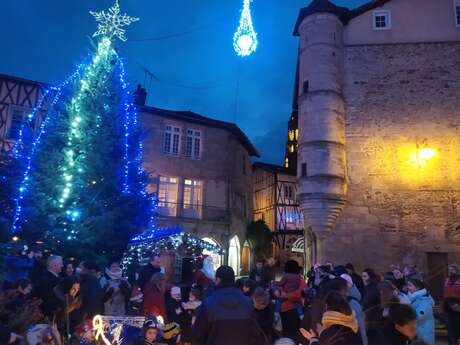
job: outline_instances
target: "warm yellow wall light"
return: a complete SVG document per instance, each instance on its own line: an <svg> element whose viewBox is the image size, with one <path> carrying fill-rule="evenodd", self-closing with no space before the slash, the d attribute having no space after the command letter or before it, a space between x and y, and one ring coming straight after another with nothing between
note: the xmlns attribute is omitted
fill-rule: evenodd
<svg viewBox="0 0 460 345"><path fill-rule="evenodd" d="M435 156L435 152L433 149L429 148L418 149L418 158L426 161L434 157Z"/></svg>

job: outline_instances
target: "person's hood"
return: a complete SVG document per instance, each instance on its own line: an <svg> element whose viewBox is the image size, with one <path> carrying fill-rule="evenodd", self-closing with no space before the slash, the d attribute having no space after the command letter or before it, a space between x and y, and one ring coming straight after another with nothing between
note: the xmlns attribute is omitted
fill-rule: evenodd
<svg viewBox="0 0 460 345"><path fill-rule="evenodd" d="M415 293L410 293L409 292L408 297L412 303L413 302L417 300L419 301L423 301L430 304L430 305L434 306L435 303L432 297L429 295L428 294L426 289L422 289L417 291L413 292Z"/></svg>

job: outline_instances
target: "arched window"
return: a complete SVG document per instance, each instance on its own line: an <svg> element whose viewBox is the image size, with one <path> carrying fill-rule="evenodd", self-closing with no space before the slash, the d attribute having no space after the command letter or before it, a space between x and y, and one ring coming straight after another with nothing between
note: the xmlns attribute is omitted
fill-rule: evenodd
<svg viewBox="0 0 460 345"><path fill-rule="evenodd" d="M248 241L245 241L243 247L242 255L241 260L241 270L243 275L249 274L251 266L252 260L251 254L251 249L250 245Z"/></svg>
<svg viewBox="0 0 460 345"><path fill-rule="evenodd" d="M230 241L229 243L228 260L228 265L233 268L234 271L236 276L239 276L240 272L239 270L240 266L240 244L238 236L235 235Z"/></svg>
<svg viewBox="0 0 460 345"><path fill-rule="evenodd" d="M212 257L213 261L214 269L217 270L222 264L222 256L216 253L209 251L205 249L203 252L204 255L208 255ZM219 245L213 238L207 237L203 237L202 240L216 246Z"/></svg>

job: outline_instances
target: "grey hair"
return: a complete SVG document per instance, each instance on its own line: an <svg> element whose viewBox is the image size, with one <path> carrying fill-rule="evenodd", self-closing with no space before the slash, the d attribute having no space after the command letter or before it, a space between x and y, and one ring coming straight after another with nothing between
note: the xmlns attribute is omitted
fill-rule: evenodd
<svg viewBox="0 0 460 345"><path fill-rule="evenodd" d="M49 267L55 262L59 261L63 261L63 258L61 256L55 255L50 256L47 260L47 267Z"/></svg>

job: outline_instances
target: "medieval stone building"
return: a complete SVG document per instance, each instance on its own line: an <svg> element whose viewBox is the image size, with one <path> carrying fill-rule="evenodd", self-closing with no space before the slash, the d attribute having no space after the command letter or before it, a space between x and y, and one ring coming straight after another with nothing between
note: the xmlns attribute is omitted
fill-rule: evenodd
<svg viewBox="0 0 460 345"><path fill-rule="evenodd" d="M384 270L391 264L412 263L421 267L434 280L444 269L448 261L460 260L460 2L455 0L375 0L353 10L337 6L327 0L316 0L300 11L294 33L299 39L297 87L299 110L298 176L300 205L309 224L305 235L311 259L317 261L353 262L359 267L369 266Z"/></svg>

